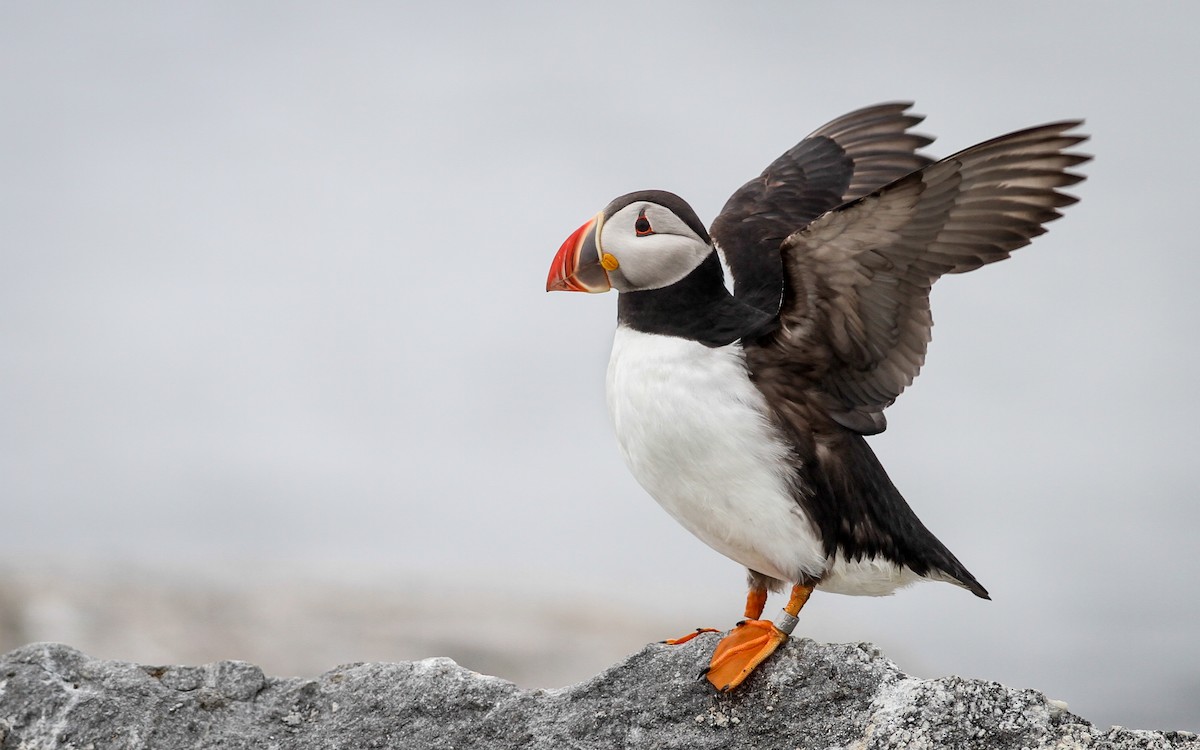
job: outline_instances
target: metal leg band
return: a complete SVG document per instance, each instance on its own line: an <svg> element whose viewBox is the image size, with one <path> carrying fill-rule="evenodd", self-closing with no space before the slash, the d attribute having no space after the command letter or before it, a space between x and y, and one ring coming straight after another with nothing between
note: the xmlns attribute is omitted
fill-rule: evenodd
<svg viewBox="0 0 1200 750"><path fill-rule="evenodd" d="M788 613L784 610L781 610L774 622L775 626L784 633L790 636L799 621L797 617Z"/></svg>

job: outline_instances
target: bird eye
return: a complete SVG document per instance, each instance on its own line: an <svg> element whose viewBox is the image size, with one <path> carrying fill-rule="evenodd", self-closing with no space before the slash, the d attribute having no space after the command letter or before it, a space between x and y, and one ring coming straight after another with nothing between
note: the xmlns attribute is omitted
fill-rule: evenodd
<svg viewBox="0 0 1200 750"><path fill-rule="evenodd" d="M646 236L654 233L650 223L643 212L637 219L634 226L637 236Z"/></svg>

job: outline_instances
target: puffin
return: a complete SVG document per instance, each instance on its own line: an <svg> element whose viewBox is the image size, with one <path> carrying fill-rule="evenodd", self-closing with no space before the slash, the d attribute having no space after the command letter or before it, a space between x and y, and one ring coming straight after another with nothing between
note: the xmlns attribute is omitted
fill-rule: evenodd
<svg viewBox="0 0 1200 750"><path fill-rule="evenodd" d="M733 691L788 638L813 591L878 597L923 580L949 582L987 600L988 592L949 549L922 523L891 480L865 438L886 430L885 411L918 376L931 338L930 289L938 278L1000 261L1027 244L1077 199L1061 190L1084 179L1072 169L1091 158L1072 149L1088 138L1077 131L1083 120L1060 121L1011 132L936 161L920 151L934 139L910 130L924 119L903 101L855 110L812 132L736 191L707 230L692 206L670 191L646 190L621 195L568 236L552 261L546 291L618 292L617 323L606 379L607 404L621 455L637 482L680 524L713 549L748 569L745 615L717 644L704 675L717 691ZM791 585L789 600L775 620L762 619L768 595ZM711 628L664 642L678 645Z"/></svg>

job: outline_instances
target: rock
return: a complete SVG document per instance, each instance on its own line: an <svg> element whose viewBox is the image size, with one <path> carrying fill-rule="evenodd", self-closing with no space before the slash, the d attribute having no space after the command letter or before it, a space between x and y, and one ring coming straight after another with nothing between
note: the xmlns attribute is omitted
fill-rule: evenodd
<svg viewBox="0 0 1200 750"><path fill-rule="evenodd" d="M392 664L346 664L313 679L267 677L253 664L227 661L200 667L159 667L93 659L65 645L31 644L0 657L0 748L154 749L213 748L617 748L1094 748L1200 748L1196 734L1096 728L1038 692L954 677L926 680L909 677L869 644L821 644L801 638L790 641L734 695L719 695L697 677L717 639L708 634L682 646L651 645L585 683L562 689L525 691L504 680L473 673L444 658Z"/></svg>

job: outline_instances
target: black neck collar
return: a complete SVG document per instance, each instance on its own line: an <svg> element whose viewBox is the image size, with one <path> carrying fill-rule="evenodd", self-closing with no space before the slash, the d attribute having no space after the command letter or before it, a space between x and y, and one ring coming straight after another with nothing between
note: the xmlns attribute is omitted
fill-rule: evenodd
<svg viewBox="0 0 1200 750"><path fill-rule="evenodd" d="M620 293L618 303L618 323L642 332L674 336L696 341L710 347L724 346L740 339L762 336L777 327L776 320L768 314L747 305L730 295L724 284L723 272L715 250L685 278L669 286L658 289Z"/></svg>

